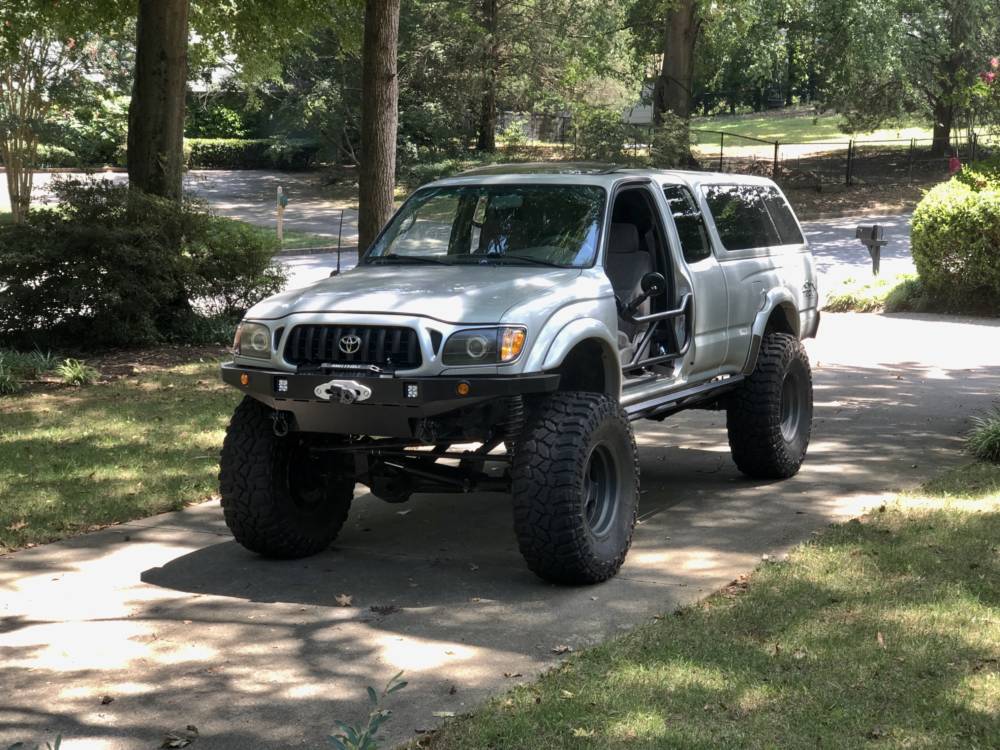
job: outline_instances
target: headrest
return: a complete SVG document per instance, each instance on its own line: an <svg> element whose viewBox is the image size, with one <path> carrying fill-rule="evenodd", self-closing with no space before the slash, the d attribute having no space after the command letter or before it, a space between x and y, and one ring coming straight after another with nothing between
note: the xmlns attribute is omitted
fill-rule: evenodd
<svg viewBox="0 0 1000 750"><path fill-rule="evenodd" d="M639 236L638 229L634 224L620 223L613 223L611 227L609 243L609 251L613 254L628 254L640 252Z"/></svg>

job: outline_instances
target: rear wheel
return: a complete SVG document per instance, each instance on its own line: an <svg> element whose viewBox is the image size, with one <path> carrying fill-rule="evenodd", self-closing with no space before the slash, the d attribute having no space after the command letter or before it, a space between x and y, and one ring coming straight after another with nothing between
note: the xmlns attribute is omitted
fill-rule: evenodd
<svg viewBox="0 0 1000 750"><path fill-rule="evenodd" d="M602 582L616 574L628 553L635 524L639 491L638 465L633 435L627 417L618 405L604 395L589 393L560 393L549 397L534 415L515 450L512 475L515 530L522 553L530 569L543 578L558 583L580 584Z"/></svg>
<svg viewBox="0 0 1000 750"><path fill-rule="evenodd" d="M755 369L734 394L727 412L727 428L733 459L740 471L754 478L788 478L797 473L805 456L810 439L813 404L811 373L808 357L800 341L792 335L773 333L764 337Z"/></svg>
<svg viewBox="0 0 1000 750"><path fill-rule="evenodd" d="M320 552L334 540L346 520L353 496L355 481L347 472L338 471L335 460L328 455L311 451L310 437L295 432L279 438L274 432L270 408L248 396L238 406L230 423L223 445L220 472L220 489L225 520L237 541L248 549L268 557L283 558L300 558Z"/></svg>

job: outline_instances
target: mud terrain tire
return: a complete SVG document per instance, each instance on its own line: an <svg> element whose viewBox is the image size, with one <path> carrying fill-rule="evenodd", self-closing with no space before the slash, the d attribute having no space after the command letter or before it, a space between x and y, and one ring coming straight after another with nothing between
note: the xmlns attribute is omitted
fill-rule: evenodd
<svg viewBox="0 0 1000 750"><path fill-rule="evenodd" d="M226 524L242 547L267 557L289 559L307 557L326 549L339 533L347 517L354 491L355 480L337 474L328 456L314 456L308 449L308 437L292 432L281 438L275 434L271 417L272 409L246 396L236 409L228 428L222 450L220 469L220 491Z"/></svg>
<svg viewBox="0 0 1000 750"><path fill-rule="evenodd" d="M787 334L773 333L764 336L755 369L733 394L727 412L727 431L733 459L740 471L753 478L776 479L788 478L798 473L810 440L813 405L811 371L808 356L799 339Z"/></svg>
<svg viewBox="0 0 1000 750"><path fill-rule="evenodd" d="M569 392L551 395L535 411L513 454L512 485L515 530L521 552L531 570L544 579L561 584L592 584L612 578L621 567L629 549L635 524L639 492L639 471L633 433L624 411L606 395Z"/></svg>

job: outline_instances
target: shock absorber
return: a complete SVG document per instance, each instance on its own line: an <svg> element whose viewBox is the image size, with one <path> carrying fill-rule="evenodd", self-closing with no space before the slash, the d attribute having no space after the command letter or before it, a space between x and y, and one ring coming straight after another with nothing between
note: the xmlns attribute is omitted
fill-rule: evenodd
<svg viewBox="0 0 1000 750"><path fill-rule="evenodd" d="M507 418L504 427L504 434L505 440L511 449L515 446L521 435L525 427L526 418L524 398L521 394L507 398Z"/></svg>

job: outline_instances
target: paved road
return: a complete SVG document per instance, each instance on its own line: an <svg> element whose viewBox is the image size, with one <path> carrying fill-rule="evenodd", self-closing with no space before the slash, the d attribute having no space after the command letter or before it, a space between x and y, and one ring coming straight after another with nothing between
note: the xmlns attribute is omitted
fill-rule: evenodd
<svg viewBox="0 0 1000 750"><path fill-rule="evenodd" d="M276 188L281 184L291 200L285 216L287 229L314 233L327 237L334 245L339 229L341 202L333 199L318 174L247 170L243 171L200 170L189 172L185 177L185 185L190 192L204 199L220 214L270 227L275 226L274 201ZM853 236L857 223L880 223L886 226L889 244L883 251L882 276L888 278L900 273L914 271L909 252L909 215L820 220L805 223L804 228L817 259L822 291L831 289L845 277L867 278L871 275L869 255ZM335 262L333 255L304 253L283 256L282 262L290 272L291 286L300 286L327 277ZM357 212L349 208L344 213L342 245L351 248L357 245ZM48 187L54 175L44 173L36 175L36 199L41 205L52 198ZM5 180L0 180L0 211L9 209ZM356 254L353 250L343 254L343 269L356 264ZM123 182L128 177L120 172L101 176ZM81 175L58 175L57 179Z"/></svg>
<svg viewBox="0 0 1000 750"><path fill-rule="evenodd" d="M833 520L855 514L892 488L910 486L962 460L959 441L971 412L987 407L1000 389L1000 322L913 316L828 315L810 348L816 384L816 418L810 455L799 477L778 484L741 478L728 456L721 414L695 411L663 422L636 425L644 488L634 547L618 578L591 588L558 588L544 584L523 569L512 534L509 503L502 495L422 496L401 507L359 493L345 532L332 549L310 560L272 563L252 556L229 539L214 502L0 558L0 746L65 733L72 748L146 749L159 746L163 733L196 724L201 734L197 748L229 750L321 747L334 718L358 721L364 713L364 688L404 669L412 685L399 695L385 733L396 742L438 722L434 712L460 712L558 662L554 646L584 647L705 594ZM353 595L352 607L337 607L336 595Z"/></svg>
<svg viewBox="0 0 1000 750"><path fill-rule="evenodd" d="M275 201L277 188L281 185L290 199L285 214L285 229L322 235L335 242L339 231L340 211L344 203L331 197L331 191L323 182L322 174L257 170L193 170L186 173L184 179L185 191L208 202L217 213L267 227L276 227ZM33 201L36 206L48 205L55 201L50 189L53 180L83 179L89 176L82 173L36 173L34 180ZM357 245L357 212L349 208L344 212L343 243L348 246ZM119 183L127 182L127 175L121 172L100 172L91 176ZM10 205L5 178L0 180L0 211L9 211Z"/></svg>
<svg viewBox="0 0 1000 750"><path fill-rule="evenodd" d="M891 216L855 217L821 220L803 223L803 228L816 260L821 293L826 294L848 278L863 280L872 278L871 259L866 249L855 237L855 229L859 223L877 223L884 226L889 244L883 249L880 273L883 278L890 279L898 274L915 272L910 250L909 226L911 214ZM336 263L335 256L328 253L314 254L304 253L281 256L281 262L289 272L289 285L295 288L327 277ZM352 267L358 258L352 249L342 255L342 269Z"/></svg>

